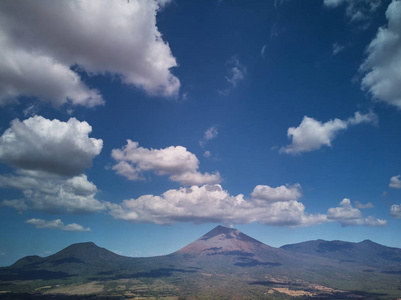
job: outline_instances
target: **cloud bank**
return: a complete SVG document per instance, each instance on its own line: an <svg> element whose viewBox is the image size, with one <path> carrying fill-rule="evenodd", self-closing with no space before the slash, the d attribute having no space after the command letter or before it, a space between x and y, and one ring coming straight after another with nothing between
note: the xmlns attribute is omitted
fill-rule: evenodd
<svg viewBox="0 0 401 300"><path fill-rule="evenodd" d="M172 146L162 149L149 149L140 147L138 143L127 139L127 145L120 149L113 149L111 155L118 162L112 168L116 173L125 177L130 180L144 180L143 172L148 171L152 171L157 175L168 175L170 180L178 182L184 185L198 185L219 183L221 179L219 172L213 173L214 174L198 172L199 165L199 161L195 155L182 146Z"/></svg>
<svg viewBox="0 0 401 300"><path fill-rule="evenodd" d="M244 195L240 194L236 196L231 195L218 184L214 185L194 186L189 188L171 189L159 196L151 195L144 195L136 199L124 200L121 204L107 203L110 213L114 218L128 221L134 223L151 223L167 225L179 222L191 222L196 224L209 222L227 224L247 224L257 222L265 225L282 226L309 226L329 222L337 222L344 226L362 225L367 226L385 226L387 221L373 218L372 215L364 219L360 210L352 207L349 199L345 199L340 203L340 207L329 208L327 214L306 214L304 205L297 200L302 196L300 184L281 186L275 188L265 185L257 185L253 191L250 199L244 199Z"/></svg>
<svg viewBox="0 0 401 300"><path fill-rule="evenodd" d="M304 152L308 152L320 149L323 146L327 146L331 147L331 143L338 134L348 128L349 126L356 125L363 123L371 123L376 124L378 119L376 114L372 112L365 114L361 114L360 112L356 112L354 116L345 120L335 119L323 123L312 118L305 116L304 117L301 123L298 127L290 127L287 132L288 138L292 139L292 143L290 145L280 148L279 152L294 155Z"/></svg>
<svg viewBox="0 0 401 300"><path fill-rule="evenodd" d="M193 186L189 188L171 189L159 196L145 195L135 199L124 200L121 205L108 203L110 213L114 218L129 221L133 223L151 223L167 225L177 222L187 222L200 223L211 222L227 224L237 223L242 224L257 222L267 225L292 226L304 226L325 222L325 215L309 215L305 213L305 206L294 197L300 196L299 185L287 187L283 186L276 188L272 188L268 186L259 186L253 191L251 200L245 200L243 195L232 196L219 185Z"/></svg>
<svg viewBox="0 0 401 300"><path fill-rule="evenodd" d="M0 84L0 104L4 104L23 96L33 96L58 107L66 103L91 107L105 103L99 91L87 86L77 71L85 72L89 75L111 75L120 79L123 83L136 86L143 89L150 95L157 95L169 97L175 97L179 94L180 82L169 70L177 64L168 44L164 40L156 25L156 16L160 5L164 5L169 1L139 0L118 0L114 1L100 0L81 1L77 0L62 0L58 1L42 0L32 2L16 1L1 1L0 6Z"/></svg>

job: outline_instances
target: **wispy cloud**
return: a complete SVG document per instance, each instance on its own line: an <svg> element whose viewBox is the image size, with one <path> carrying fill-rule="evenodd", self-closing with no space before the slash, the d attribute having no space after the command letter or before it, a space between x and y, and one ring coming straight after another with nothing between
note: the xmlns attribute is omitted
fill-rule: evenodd
<svg viewBox="0 0 401 300"><path fill-rule="evenodd" d="M355 201L355 204L356 208L361 209L374 208L374 205L370 202L369 202L365 204L361 203L357 201Z"/></svg>
<svg viewBox="0 0 401 300"><path fill-rule="evenodd" d="M66 231L83 232L87 231L91 231L91 229L89 228L85 228L81 225L74 223L68 224L66 225L59 219L48 221L42 219L32 218L33 219L26 220L25 223L31 225L35 226L35 228L42 229L54 229Z"/></svg>
<svg viewBox="0 0 401 300"><path fill-rule="evenodd" d="M217 126L211 126L205 131L204 136L200 139L199 143L202 148L206 145L206 143L210 141L211 140L216 138L218 134L218 131Z"/></svg>
<svg viewBox="0 0 401 300"><path fill-rule="evenodd" d="M223 95L228 95L233 89L237 87L238 83L244 79L245 77L246 71L246 67L241 64L236 56L232 56L226 63L226 64L229 68L226 76L225 77L226 81L231 85L227 88L223 90L219 90L219 93Z"/></svg>
<svg viewBox="0 0 401 300"><path fill-rule="evenodd" d="M355 23L365 23L360 29L366 28L370 21L372 13L376 11L381 5L383 1L381 0L324 0L323 3L325 7L331 8L335 8L341 6L345 6L346 15L350 21L350 22Z"/></svg>
<svg viewBox="0 0 401 300"><path fill-rule="evenodd" d="M333 48L332 53L334 55L336 55L343 51L345 48L345 46L343 45L337 44L339 43L334 43L332 47Z"/></svg>

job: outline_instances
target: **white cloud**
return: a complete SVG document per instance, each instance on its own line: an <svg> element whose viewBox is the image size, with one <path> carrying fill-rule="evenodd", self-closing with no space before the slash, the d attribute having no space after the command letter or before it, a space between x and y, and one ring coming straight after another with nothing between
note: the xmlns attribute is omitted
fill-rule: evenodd
<svg viewBox="0 0 401 300"><path fill-rule="evenodd" d="M301 188L300 184L296 184L291 186L290 185L284 186L283 185L275 188L265 185L257 185L251 194L252 198L255 199L263 200L271 202L284 201L297 200L301 195Z"/></svg>
<svg viewBox="0 0 401 300"><path fill-rule="evenodd" d="M370 202L369 202L365 204L361 203L357 201L355 201L355 206L359 209L374 208L374 205Z"/></svg>
<svg viewBox="0 0 401 300"><path fill-rule="evenodd" d="M218 134L218 132L216 126L211 126L213 127L208 128L205 133L204 138L206 140L210 140L215 138Z"/></svg>
<svg viewBox="0 0 401 300"><path fill-rule="evenodd" d="M0 138L0 160L6 164L28 170L38 170L55 174L72 176L81 174L84 170L92 165L92 159L101 152L103 141L100 139L88 138L93 128L86 122L81 122L72 117L68 122L64 122L57 120L49 120L39 116L35 116L21 122L17 119L13 120L10 128L7 129Z"/></svg>
<svg viewBox="0 0 401 300"><path fill-rule="evenodd" d="M401 189L401 181L400 179L401 175L399 175L391 177L389 187L399 189Z"/></svg>
<svg viewBox="0 0 401 300"><path fill-rule="evenodd" d="M332 54L335 55L336 55L341 52L345 49L345 46L341 45L337 43L334 43L332 47L333 47Z"/></svg>
<svg viewBox="0 0 401 300"><path fill-rule="evenodd" d="M139 143L127 139L127 144L121 149L112 149L112 156L118 163L112 167L117 173L131 180L138 180L143 179L143 172L148 171L152 171L158 175L169 175L170 180L179 182L185 185L197 185L219 183L221 179L219 172L211 174L198 172L199 165L199 161L195 155L182 146L172 146L162 149L150 149L139 147Z"/></svg>
<svg viewBox="0 0 401 300"><path fill-rule="evenodd" d="M211 152L207 150L206 150L203 155L204 157L209 158L211 156Z"/></svg>
<svg viewBox="0 0 401 300"><path fill-rule="evenodd" d="M401 109L401 23L401 1L393 1L389 6L386 12L388 23L387 27L381 27L367 49L368 56L361 66L360 71L367 74L363 78L361 84L362 89L371 93L374 98Z"/></svg>
<svg viewBox="0 0 401 300"><path fill-rule="evenodd" d="M336 136L342 131L346 130L351 125L355 125L363 123L370 123L377 124L377 115L372 112L366 114L362 114L357 111L354 116L345 120L335 119L323 123L312 118L305 116L304 117L301 123L298 127L290 127L287 133L288 137L292 139L292 143L285 147L280 148L280 153L294 154L298 154L302 152L307 152L319 149L323 146L327 146L331 147L331 143Z"/></svg>
<svg viewBox="0 0 401 300"><path fill-rule="evenodd" d="M267 45L266 44L262 46L261 53L261 57L264 59L266 59L266 51Z"/></svg>
<svg viewBox="0 0 401 300"><path fill-rule="evenodd" d="M33 219L26 220L25 223L28 224L35 226L35 228L42 229L56 229L66 231L73 231L78 232L91 231L91 229L89 228L85 228L81 225L74 223L68 224L66 225L59 219L54 220L50 221L46 221L42 219L32 218Z"/></svg>
<svg viewBox="0 0 401 300"><path fill-rule="evenodd" d="M213 126L209 128L205 131L203 138L199 141L200 146L203 147L204 147L207 142L217 137L218 133L217 126Z"/></svg>
<svg viewBox="0 0 401 300"><path fill-rule="evenodd" d="M257 222L268 225L287 226L306 226L325 222L326 218L324 215L310 215L306 214L304 205L288 195L300 196L298 194L285 187L272 188L268 193L272 193L274 199L255 199L245 200L243 195L232 196L219 185L215 185L193 186L189 188L171 189L160 196L148 195L141 196L137 199L124 200L121 205L108 203L110 213L114 218L126 220L135 223L141 223L172 224L176 222L190 222L197 223L214 222L226 224L241 223L248 223Z"/></svg>
<svg viewBox="0 0 401 300"><path fill-rule="evenodd" d="M229 68L228 73L225 77L226 81L230 84L230 87L223 90L219 90L219 93L226 96L230 93L232 89L236 88L239 82L243 80L245 78L246 70L247 72L246 67L241 64L236 56L232 56L226 63L226 64Z"/></svg>
<svg viewBox="0 0 401 300"><path fill-rule="evenodd" d="M52 213L65 211L69 213L90 213L100 211L105 209L105 205L94 198L97 192L97 188L93 183L88 181L86 175L77 176L67 179L63 177L59 177L39 172L29 172L19 171L17 176L13 175L0 175L0 188L11 188L21 190L24 196L24 199L4 200L0 204L2 206L13 207L19 211L30 209L38 210Z"/></svg>
<svg viewBox="0 0 401 300"><path fill-rule="evenodd" d="M246 73L246 69L239 61L235 56L232 56L227 62L227 63L230 67L229 75L227 77L226 75L226 80L234 87L236 87L239 82L244 79L245 73Z"/></svg>
<svg viewBox="0 0 401 300"><path fill-rule="evenodd" d="M345 4L346 10L346 14L348 18L349 18L351 22L368 22L372 13L376 11L382 4L382 0L324 0L323 3L325 7L332 8L338 7Z"/></svg>
<svg viewBox="0 0 401 300"><path fill-rule="evenodd" d="M23 199L15 199L11 200L3 200L0 202L0 206L6 207L10 207L15 209L20 213L21 213L29 208L28 206ZM1 178L0 181L1 183Z"/></svg>
<svg viewBox="0 0 401 300"><path fill-rule="evenodd" d="M156 15L160 6L165 5L168 1L142 0L118 0L114 1L100 0L77 1L65 0L56 1L44 0L29 2L17 0L0 2L0 85L0 104L14 100L19 96L33 96L57 106L67 103L92 107L104 103L102 97L98 91L87 86L75 70L83 71L90 75L114 75L124 83L143 88L148 94L172 97L178 96L180 82L169 70L177 65L168 44L164 41L156 25Z"/></svg>
<svg viewBox="0 0 401 300"><path fill-rule="evenodd" d="M390 215L395 218L401 219L401 205L400 205L395 204L391 206L390 211Z"/></svg>
<svg viewBox="0 0 401 300"><path fill-rule="evenodd" d="M360 210L356 208L352 207L351 201L345 197L340 203L340 207L329 208L327 214L327 219L330 221L334 221L338 222L343 226L353 226L357 225L374 226L382 226L386 225L387 221L380 219L375 219L374 217L370 216L364 219Z"/></svg>

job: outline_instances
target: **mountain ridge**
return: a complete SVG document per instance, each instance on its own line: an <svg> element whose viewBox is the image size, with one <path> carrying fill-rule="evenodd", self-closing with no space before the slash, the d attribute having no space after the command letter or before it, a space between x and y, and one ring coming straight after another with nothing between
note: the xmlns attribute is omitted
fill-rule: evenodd
<svg viewBox="0 0 401 300"><path fill-rule="evenodd" d="M315 295L319 298L354 299L354 290L367 299L395 299L400 293L397 287L401 279L401 249L388 247L366 240L358 243L318 240L288 245L277 248L269 246L233 228L217 226L190 244L168 255L141 258L121 256L91 242L73 244L48 257L28 256L22 258L9 267L0 268L0 299L2 299L2 288L7 287L8 291L27 291L31 293L46 288L57 294L66 289L57 288L64 285L68 291L75 285L84 286L104 286L99 292L103 295L110 295L110 287L114 287L113 293L121 294L117 287L125 285L125 289L130 296L133 292L132 286L138 286L135 296L141 297L147 295L152 297L160 292L161 282L166 295L184 295L190 299L197 298L200 294L205 299L223 294L235 299L259 299L270 295L274 299L282 299L286 289L294 290L305 289L305 295ZM93 289L89 288L89 293L93 293Z"/></svg>

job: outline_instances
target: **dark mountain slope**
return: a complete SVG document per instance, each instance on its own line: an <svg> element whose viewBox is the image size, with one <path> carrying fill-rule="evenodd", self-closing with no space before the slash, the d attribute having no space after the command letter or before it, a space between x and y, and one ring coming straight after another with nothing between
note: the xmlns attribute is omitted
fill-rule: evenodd
<svg viewBox="0 0 401 300"><path fill-rule="evenodd" d="M375 243L369 240L367 240L357 243L338 241L339 240L333 241L315 240L317 241L311 241L295 244L282 246L281 249L294 253L300 253L314 256L323 257L335 260L339 262L349 262L366 265L366 266L391 267L397 265L401 267L401 249L388 247Z"/></svg>
<svg viewBox="0 0 401 300"><path fill-rule="evenodd" d="M104 248L99 247L90 241L86 243L79 243L71 245L53 255L44 258L37 256L29 256L21 259L12 265L12 267L20 268L33 266L43 264L62 265L60 264L69 263L94 264L103 263L118 264L129 259L129 258L118 255Z"/></svg>
<svg viewBox="0 0 401 300"><path fill-rule="evenodd" d="M18 279L41 278L52 278L52 276L57 278L68 277L86 274L94 274L118 268L132 264L133 258L120 256L106 249L99 247L91 242L86 243L80 243L71 245L64 249L48 257L30 256L21 259L8 268L2 268L4 272L0 272L0 278L7 277L7 273L12 278Z"/></svg>

